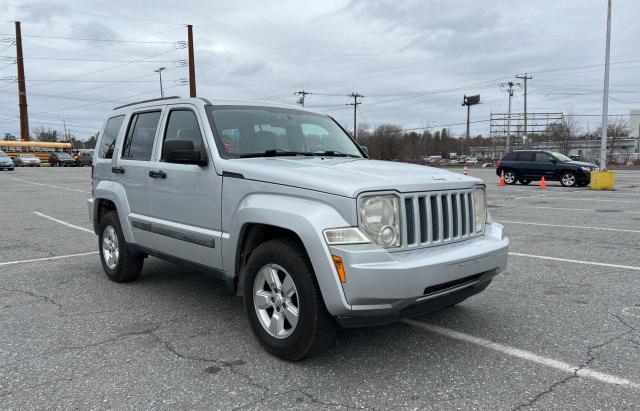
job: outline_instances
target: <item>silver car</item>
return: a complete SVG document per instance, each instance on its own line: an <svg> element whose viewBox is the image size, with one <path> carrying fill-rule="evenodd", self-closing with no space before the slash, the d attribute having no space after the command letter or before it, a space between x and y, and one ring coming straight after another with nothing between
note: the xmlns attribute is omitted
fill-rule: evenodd
<svg viewBox="0 0 640 411"><path fill-rule="evenodd" d="M247 315L254 334L267 351L285 360L297 360L317 353L332 342L337 326L354 327L382 324L454 305L487 288L494 276L506 268L509 242L501 225L488 219L485 189L482 180L425 166L372 160L338 123L329 116L298 107L257 102L211 101L201 98L167 98L142 102L116 108L108 116L102 128L93 161L93 197L87 201L105 273L115 283L138 279L146 256L154 256L186 265L222 279L229 289L244 297Z"/></svg>
<svg viewBox="0 0 640 411"><path fill-rule="evenodd" d="M6 153L1 150L0 151L0 170L6 170L13 171L14 169L14 163L12 159Z"/></svg>

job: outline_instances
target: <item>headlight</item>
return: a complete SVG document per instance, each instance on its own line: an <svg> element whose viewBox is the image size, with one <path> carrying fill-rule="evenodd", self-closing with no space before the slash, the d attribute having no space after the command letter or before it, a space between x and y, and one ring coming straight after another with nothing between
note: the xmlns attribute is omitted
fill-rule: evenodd
<svg viewBox="0 0 640 411"><path fill-rule="evenodd" d="M590 167L586 167L582 166L581 169L586 172L589 173L591 172L591 168Z"/></svg>
<svg viewBox="0 0 640 411"><path fill-rule="evenodd" d="M399 198L394 195L376 195L362 198L359 205L360 222L360 226L370 237L374 241L378 244L387 248L400 246L401 237L400 228L400 213Z"/></svg>
<svg viewBox="0 0 640 411"><path fill-rule="evenodd" d="M351 244L359 244L370 243L370 240L361 232L359 228L355 227L347 227L341 228L328 229L324 231L325 242L326 241L328 245Z"/></svg>
<svg viewBox="0 0 640 411"><path fill-rule="evenodd" d="M478 186L474 192L474 196L475 232L478 233L483 231L485 224L487 220L487 216L486 197L485 188Z"/></svg>

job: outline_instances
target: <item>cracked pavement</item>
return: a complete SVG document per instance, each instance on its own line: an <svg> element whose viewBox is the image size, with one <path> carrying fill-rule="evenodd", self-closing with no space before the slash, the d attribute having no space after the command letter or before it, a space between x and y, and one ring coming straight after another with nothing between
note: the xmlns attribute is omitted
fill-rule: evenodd
<svg viewBox="0 0 640 411"><path fill-rule="evenodd" d="M594 371L640 382L640 278L638 271L511 257L508 269L484 292L455 307L415 319L576 365L572 374L400 323L381 327L341 330L334 345L322 355L293 365L266 355L251 333L241 299L228 295L219 281L156 259L147 259L141 280L130 284L111 284L103 274L97 254L77 257L0 266L0 402L2 409L95 409L174 408L240 410L291 409L638 409L640 391L588 378L583 372ZM3 194L1 222L0 263L96 251L97 237L33 215L34 210L89 229L84 193L19 183L10 177L89 191L89 169L41 169L0 173L0 190ZM640 180L640 172L621 173L615 180L624 187L615 193L596 193L585 190L571 194L552 183L545 193L553 195L529 200L513 198L540 194L537 186L495 188L493 170L472 169L470 174L484 177L489 185L489 200L500 204L490 209L494 219L569 225L640 229L638 214L617 212L577 212L521 207L529 205L610 209L640 212L636 203L589 203L589 198L640 198L640 188L627 186ZM506 224L514 252L640 267L639 234ZM554 199L554 195L584 197L584 203Z"/></svg>

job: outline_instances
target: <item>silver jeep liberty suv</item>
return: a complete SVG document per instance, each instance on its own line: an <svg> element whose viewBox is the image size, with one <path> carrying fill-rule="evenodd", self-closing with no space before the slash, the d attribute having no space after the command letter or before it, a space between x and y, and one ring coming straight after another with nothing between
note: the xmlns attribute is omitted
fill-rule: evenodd
<svg viewBox="0 0 640 411"><path fill-rule="evenodd" d="M454 305L485 289L495 275L506 268L509 243L502 226L489 220L482 180L424 166L372 160L338 123L326 115L298 107L274 104L174 97L140 102L113 109L103 125L93 159L92 196L87 205L99 243L101 262L108 277L115 282L133 281L139 276L145 259L149 255L190 266L216 276L245 300L247 314L255 336L267 351L288 361L313 355L332 343L337 325L352 327L382 324Z"/></svg>

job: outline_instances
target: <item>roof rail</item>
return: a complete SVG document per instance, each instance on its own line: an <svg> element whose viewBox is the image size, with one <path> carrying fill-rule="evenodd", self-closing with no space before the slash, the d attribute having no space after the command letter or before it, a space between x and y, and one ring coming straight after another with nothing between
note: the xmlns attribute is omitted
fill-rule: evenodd
<svg viewBox="0 0 640 411"><path fill-rule="evenodd" d="M119 106L118 106L112 109L115 110L126 107L139 104L151 102L160 101L164 100L177 99L182 98L179 96L172 96L168 97L158 98L146 100L134 102Z"/></svg>

